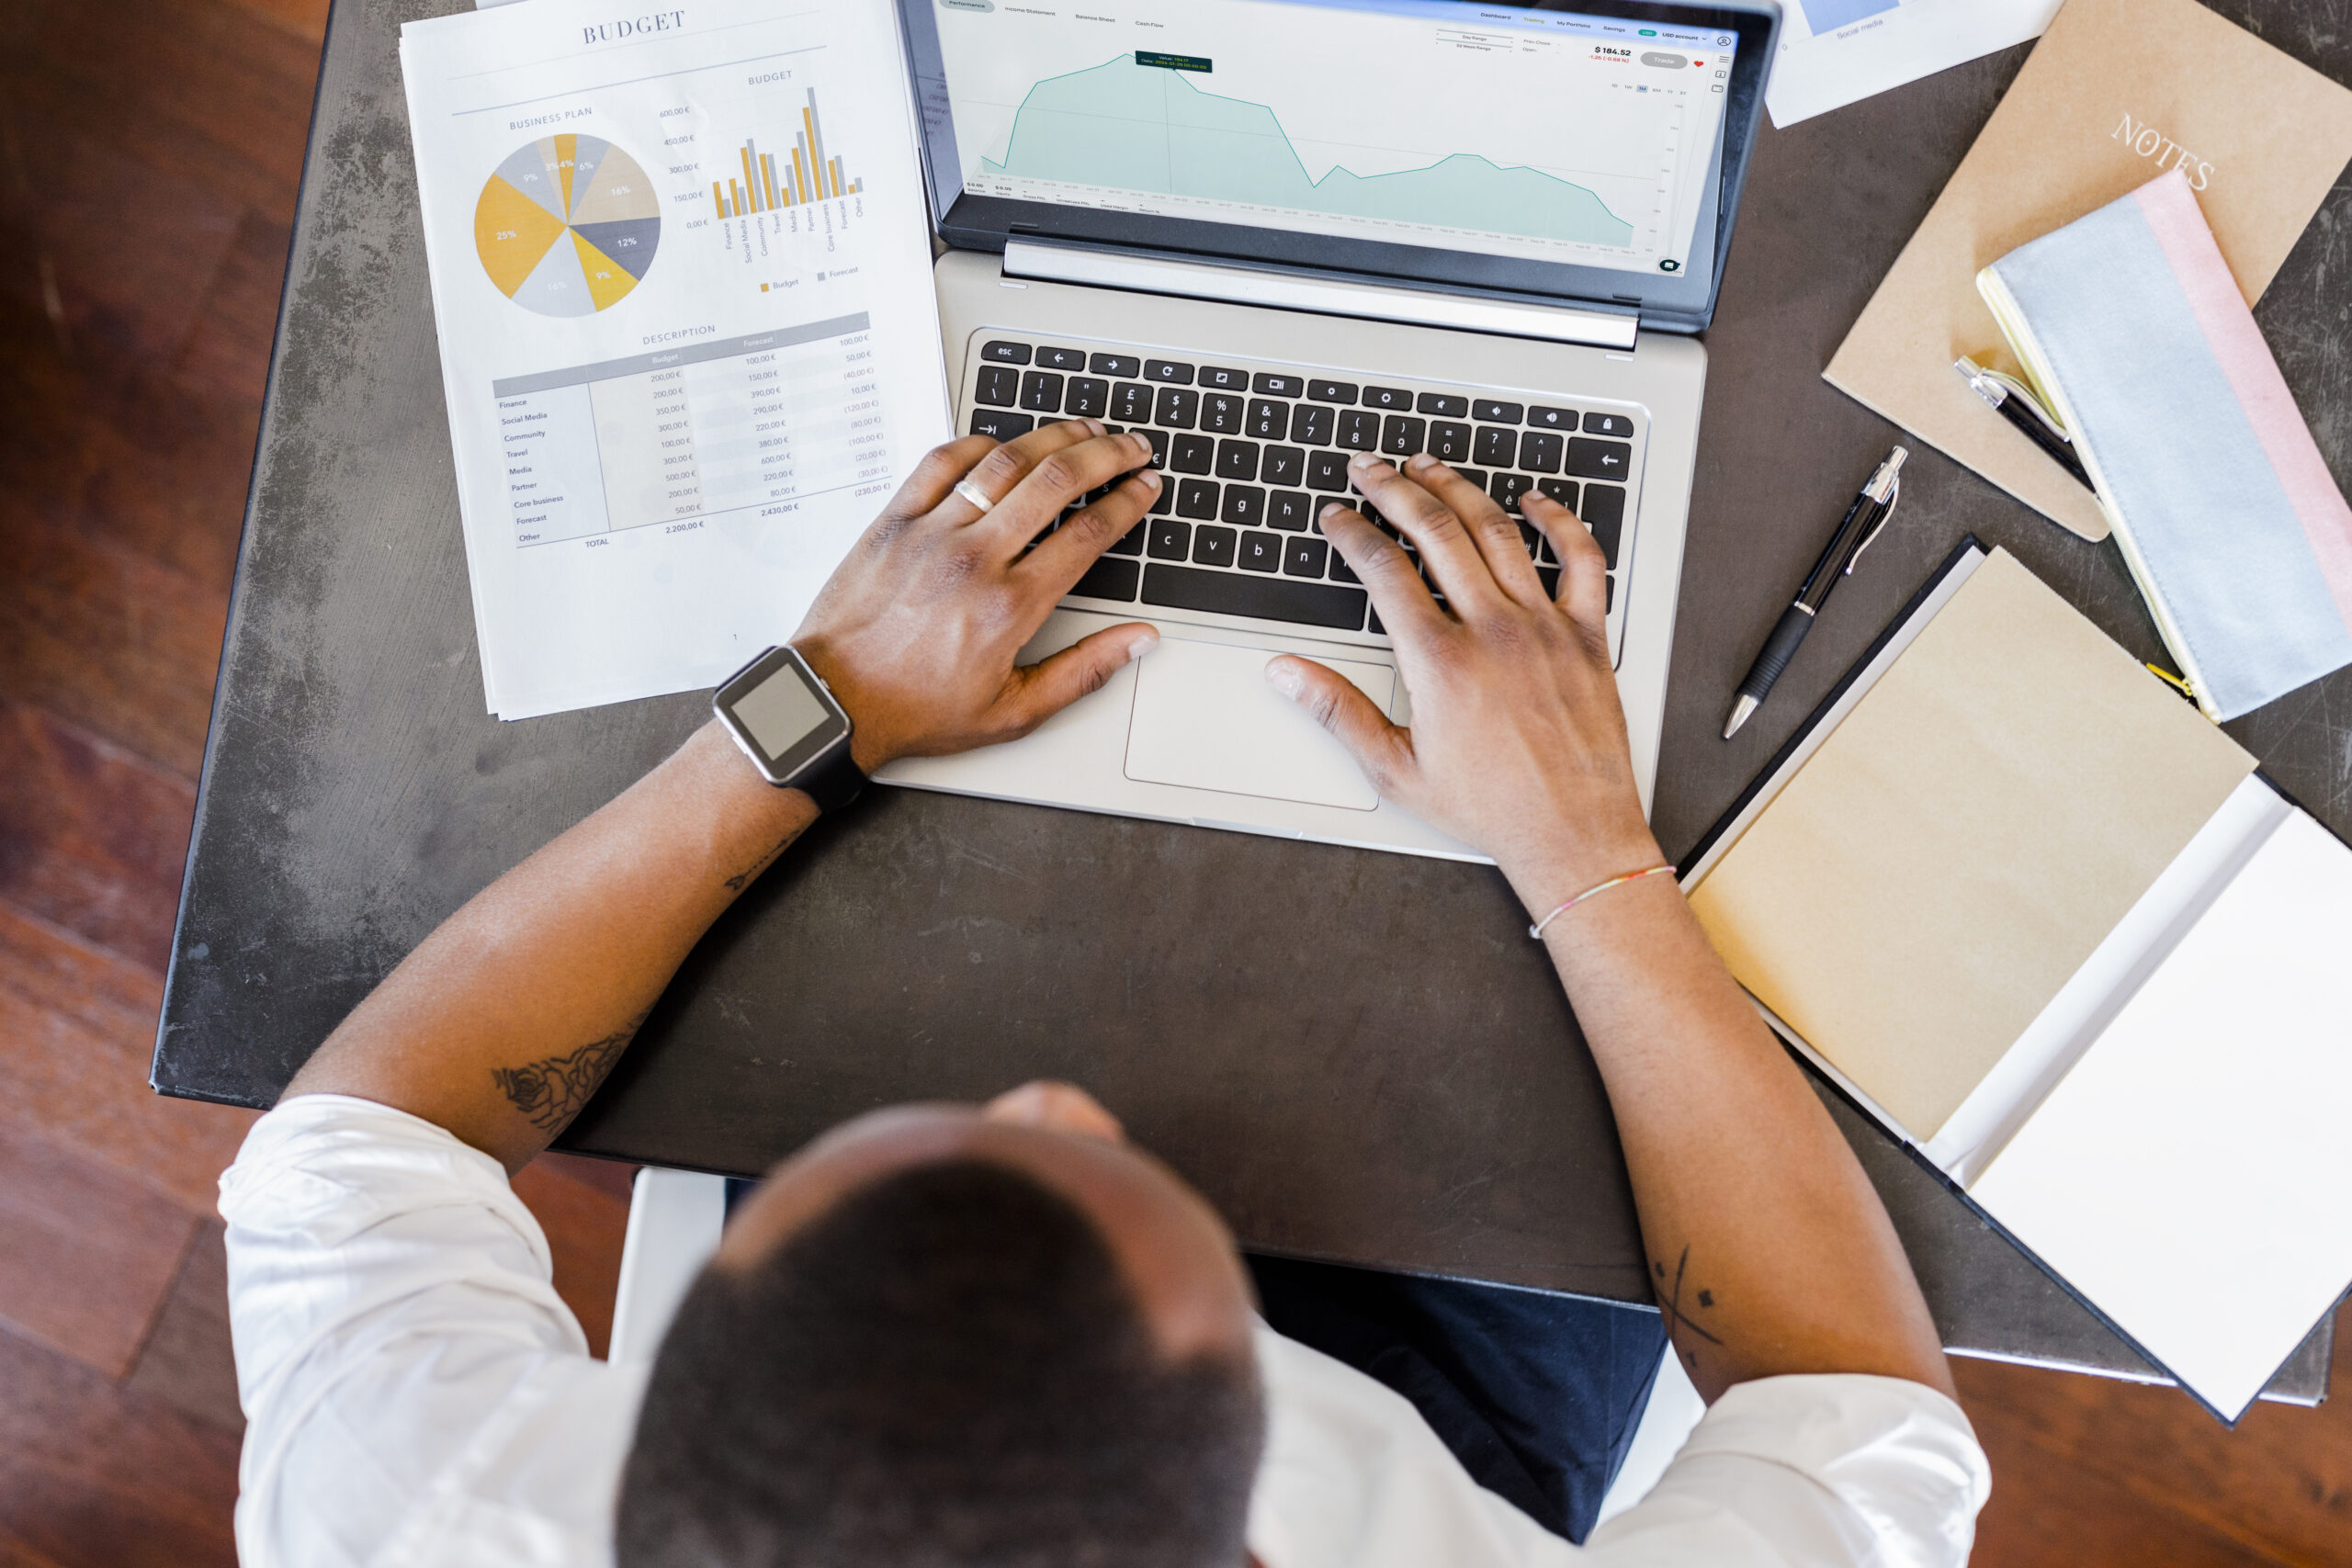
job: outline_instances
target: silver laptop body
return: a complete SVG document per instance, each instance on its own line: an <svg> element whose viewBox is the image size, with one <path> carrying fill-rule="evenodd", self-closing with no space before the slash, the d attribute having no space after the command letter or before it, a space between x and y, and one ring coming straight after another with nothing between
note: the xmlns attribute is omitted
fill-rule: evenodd
<svg viewBox="0 0 2352 1568"><path fill-rule="evenodd" d="M1098 628L1141 618L1159 628L1159 648L1022 741L957 757L899 761L880 776L898 784L1373 848L1476 859L1476 852L1377 797L1343 751L1261 678L1275 652L1324 660L1409 725L1410 702L1369 600L1312 521L1329 501L1363 504L1343 478L1352 451L1434 452L1506 501L1539 486L1578 511L1611 558L1608 632L1645 807L1654 783L1706 364L1694 333L1711 316L1779 18L1769 0L1710 6L1589 3L1571 10L1449 0L1135 0L1081 10L995 0L899 0L920 97L935 224L947 244L935 274L957 429L1012 436L1051 418L1091 416L1151 436L1165 483L1158 506L1054 614L1023 657L1040 658ZM1446 72L1560 118L1529 141L1552 158L1487 152L1430 158L1453 132L1444 103L1366 121L1361 106ZM1359 54L1347 93L1281 80L1265 61L1324 38ZM1476 145L1496 106L1464 92L1462 141ZM1520 236L1470 229L1464 218L1550 231ZM1623 171L1665 147L1647 186ZM1295 126L1364 137L1307 144Z"/></svg>

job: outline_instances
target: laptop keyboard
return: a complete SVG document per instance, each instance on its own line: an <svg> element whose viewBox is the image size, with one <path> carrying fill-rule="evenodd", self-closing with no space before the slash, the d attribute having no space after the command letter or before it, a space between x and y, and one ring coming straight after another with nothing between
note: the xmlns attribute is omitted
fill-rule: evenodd
<svg viewBox="0 0 2352 1568"><path fill-rule="evenodd" d="M1147 437L1166 482L1151 512L1078 582L1066 603L1083 608L1165 610L1237 617L1283 627L1386 639L1365 589L1323 536L1316 516L1332 500L1351 503L1412 553L1413 547L1352 488L1346 465L1356 451L1372 450L1396 462L1427 450L1482 488L1516 518L1523 494L1540 489L1577 513L1600 544L1610 569L1608 628L1612 659L1622 643L1622 571L1647 421L1640 408L1567 396L1536 396L1377 375L982 332L964 391L969 432L1008 440L1057 420L1091 417ZM1522 518L1520 525L1547 590L1556 592L1560 567L1547 542Z"/></svg>

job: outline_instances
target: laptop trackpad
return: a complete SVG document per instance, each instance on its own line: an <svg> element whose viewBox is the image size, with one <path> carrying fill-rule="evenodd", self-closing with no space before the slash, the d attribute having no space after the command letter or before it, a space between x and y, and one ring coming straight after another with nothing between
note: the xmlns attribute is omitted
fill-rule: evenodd
<svg viewBox="0 0 2352 1568"><path fill-rule="evenodd" d="M1377 795L1340 744L1265 681L1263 671L1273 650L1167 637L1141 660L1124 770L1129 779L1367 811L1378 805ZM1352 660L1326 660L1326 663L1363 690L1384 713L1388 712L1396 681L1393 667Z"/></svg>

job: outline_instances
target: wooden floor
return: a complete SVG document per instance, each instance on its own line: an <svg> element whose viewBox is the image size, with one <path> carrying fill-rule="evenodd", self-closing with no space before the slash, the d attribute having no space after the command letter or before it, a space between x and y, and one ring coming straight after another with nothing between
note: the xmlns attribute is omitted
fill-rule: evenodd
<svg viewBox="0 0 2352 1568"><path fill-rule="evenodd" d="M0 7L0 1568L115 1568L230 1562L240 1421L231 1363L214 1184L251 1117L153 1097L145 1082L323 28L324 0L9 0ZM1960 1382L1996 1470L1977 1561L2007 1565L2352 1563L2352 1389L2320 1413L2265 1407L2230 1434L2174 1393L1963 1361ZM625 1170L549 1157L517 1183L554 1239L560 1287L602 1347L626 1209Z"/></svg>

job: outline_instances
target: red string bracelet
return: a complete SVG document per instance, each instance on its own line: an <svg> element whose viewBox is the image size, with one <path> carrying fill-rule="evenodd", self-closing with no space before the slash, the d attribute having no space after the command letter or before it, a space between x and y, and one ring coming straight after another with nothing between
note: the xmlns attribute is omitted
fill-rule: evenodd
<svg viewBox="0 0 2352 1568"><path fill-rule="evenodd" d="M1529 928L1531 937L1541 941L1544 931L1558 917L1586 900L1612 888L1656 875L1675 875L1678 868L1670 864L1662 864L1606 880L1569 898Z"/></svg>

